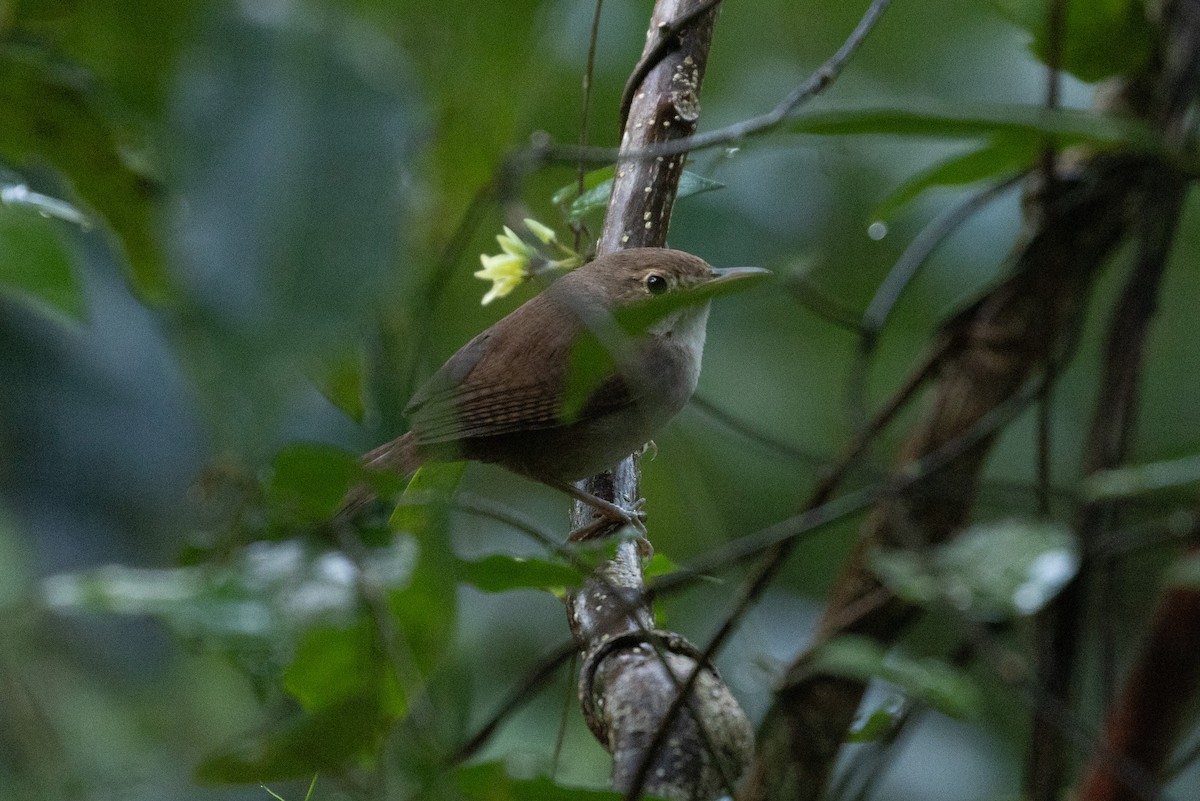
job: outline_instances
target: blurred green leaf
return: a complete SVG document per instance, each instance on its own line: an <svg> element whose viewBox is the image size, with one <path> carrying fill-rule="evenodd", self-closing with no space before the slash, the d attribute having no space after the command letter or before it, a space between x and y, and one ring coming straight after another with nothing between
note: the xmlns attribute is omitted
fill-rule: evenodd
<svg viewBox="0 0 1200 801"><path fill-rule="evenodd" d="M643 573L646 579L649 579L670 574L675 572L680 568L670 558L660 551L656 551L650 561L643 568Z"/></svg>
<svg viewBox="0 0 1200 801"><path fill-rule="evenodd" d="M206 758L195 769L197 781L209 783L257 783L309 777L314 772L328 772L344 767L347 762L374 755L391 722L379 712L377 696L347 698L311 714L296 715L265 733Z"/></svg>
<svg viewBox="0 0 1200 801"><path fill-rule="evenodd" d="M1200 552L1192 551L1185 554L1168 569L1167 576L1167 583L1169 587L1181 587L1196 590L1200 589Z"/></svg>
<svg viewBox="0 0 1200 801"><path fill-rule="evenodd" d="M598 202L602 205L607 204L608 197L611 192L611 186L616 168L612 165L604 167L593 170L585 174L583 183L584 191L580 193L578 182L574 181L561 187L554 192L551 198L552 203L561 207L568 207L564 210L569 212L587 196L599 187L604 187L603 200ZM588 205L593 205L596 201L588 201Z"/></svg>
<svg viewBox="0 0 1200 801"><path fill-rule="evenodd" d="M315 551L296 539L278 542L258 541L246 546L231 563L220 566L149 569L113 565L79 572L54 575L42 581L42 599L49 608L68 611L156 616L184 636L209 638L233 651L265 649L288 653L295 638L313 626L348 624L359 611L355 566L339 551ZM414 542L399 537L391 546L370 549L367 562L377 583L390 590L407 586L414 569L417 553Z"/></svg>
<svg viewBox="0 0 1200 801"><path fill-rule="evenodd" d="M94 90L78 72L56 66L34 50L10 50L0 52L0 108L5 109L5 124L0 127L0 158L19 168L46 162L60 171L83 200L109 223L125 248L134 285L147 300L163 300L167 295L167 281L160 244L156 238L159 193L154 182L125 158L126 150L115 135L112 126L95 101Z"/></svg>
<svg viewBox="0 0 1200 801"><path fill-rule="evenodd" d="M357 457L333 446L311 443L300 443L287 446L274 459L267 495L273 511L294 514L308 522L324 522L332 517L349 489L363 481L364 471Z"/></svg>
<svg viewBox="0 0 1200 801"><path fill-rule="evenodd" d="M889 653L879 644L869 638L856 635L843 635L819 646L806 663L806 667L814 673L828 674L856 679L865 682L877 678L887 681L903 689L911 696L950 716L961 718L974 714L980 707L980 690L966 674L943 662L931 659L916 659L893 652Z"/></svg>
<svg viewBox="0 0 1200 801"><path fill-rule="evenodd" d="M0 291L29 296L75 319L82 318L84 311L84 304L79 283L74 271L71 257L54 222L42 218L38 214L18 211L0 204Z"/></svg>
<svg viewBox="0 0 1200 801"><path fill-rule="evenodd" d="M1086 501L1097 501L1127 497L1165 489L1184 486L1200 481L1200 454L1176 459L1123 467L1096 472L1082 481L1081 494Z"/></svg>
<svg viewBox="0 0 1200 801"><path fill-rule="evenodd" d="M268 14L253 4L211 4L184 57L169 112L167 130L172 146L166 171L168 186L178 194L169 227L185 328L178 340L188 348L189 365L204 371L207 380L198 382L220 445L256 464L277 440L305 376L344 357L375 323L380 303L410 287L415 277L399 254L407 233L405 207L415 180L408 163L421 135L422 115L406 58L384 33L336 5L302 0L275 5ZM353 410L356 405L345 375L335 397Z"/></svg>
<svg viewBox="0 0 1200 801"><path fill-rule="evenodd" d="M1015 173L1029 165L1036 156L1039 148L1032 139L1021 137L997 136L982 148L946 160L906 181L883 200L872 215L875 220L888 221L901 209L928 189L941 186L959 186L1003 175Z"/></svg>
<svg viewBox="0 0 1200 801"><path fill-rule="evenodd" d="M569 203L566 209L566 221L577 222L589 213L595 211L601 211L607 207L612 190L615 168L610 166L587 173L584 183L585 191L578 195L578 183L572 183L559 188L552 196L552 201L559 206ZM726 185L685 169L680 178L676 198L679 199L722 188Z"/></svg>
<svg viewBox="0 0 1200 801"><path fill-rule="evenodd" d="M11 182L5 180L0 172L0 204L11 207L28 209L44 218L54 218L74 224L85 230L91 228L91 222L81 211L66 201L32 190L23 181Z"/></svg>
<svg viewBox="0 0 1200 801"><path fill-rule="evenodd" d="M950 542L922 553L894 550L875 550L870 557L871 567L886 585L903 598L922 605L945 603L976 619L991 621L1035 614L1076 574L1079 558L1074 538L1068 529L1056 523L1010 520L973 525Z"/></svg>
<svg viewBox="0 0 1200 801"><path fill-rule="evenodd" d="M364 398L364 369L361 355L357 352L325 363L312 379L322 395L356 422L362 423L365 411Z"/></svg>
<svg viewBox="0 0 1200 801"><path fill-rule="evenodd" d="M562 786L548 778L541 776L531 779L516 779L509 776L503 764L494 762L474 765L457 770L454 775L455 788L467 798L479 801L617 801L624 796L614 792ZM643 795L641 797L652 801L655 796Z"/></svg>
<svg viewBox="0 0 1200 801"><path fill-rule="evenodd" d="M581 585L585 574L567 565L541 560L495 554L476 561L459 561L459 573L461 578L486 592L496 593L516 589L531 589L552 590Z"/></svg>
<svg viewBox="0 0 1200 801"><path fill-rule="evenodd" d="M793 118L784 127L790 133L820 135L885 135L936 138L988 138L1004 135L1016 144L1017 139L1038 145L1048 136L1053 136L1058 145L1086 144L1100 148L1129 147L1137 150L1154 151L1161 149L1158 137L1147 125L1133 118L1111 116L1092 111L1072 109L1052 109L1031 105L967 105L953 106L915 103L904 108L845 109L806 113Z"/></svg>
<svg viewBox="0 0 1200 801"><path fill-rule="evenodd" d="M395 719L403 715L406 708L406 699L396 673L396 667L389 662L388 649L379 644L376 623L365 617L351 627L315 628L305 633L283 677L285 688L310 714L353 698L371 699L380 717Z"/></svg>
<svg viewBox="0 0 1200 801"><path fill-rule="evenodd" d="M864 720L856 723L849 732L845 741L856 743L879 741L890 735L898 722L898 718L893 710L880 708L875 710Z"/></svg>
<svg viewBox="0 0 1200 801"><path fill-rule="evenodd" d="M628 347L624 337L612 329L611 320L606 320L608 331L603 339L591 331L584 331L577 337L570 350L570 359L560 404L559 419L568 423L578 419L589 401L609 377L616 373L617 363L613 355Z"/></svg>
<svg viewBox="0 0 1200 801"><path fill-rule="evenodd" d="M466 468L466 462L455 462L431 462L421 467L413 476L404 492L400 502L391 517L389 525L395 531L414 533L422 536L428 532L432 536L445 531L450 499L457 487Z"/></svg>
<svg viewBox="0 0 1200 801"><path fill-rule="evenodd" d="M426 677L432 672L451 643L456 614L456 592L458 560L452 549L449 527L449 501L467 465L463 462L431 463L422 467L413 477L390 521L392 531L409 534L418 547L418 556L409 586L388 595L400 632L421 674Z"/></svg>
<svg viewBox="0 0 1200 801"><path fill-rule="evenodd" d="M1154 31L1146 16L1144 3L1139 0L1092 0L1070 5L1065 13L1065 34L1061 43L1061 68L1085 82L1095 82L1120 74L1136 73L1148 65L1153 56ZM991 0L1001 13L1032 35L1031 50L1039 60L1046 64L1048 49L1047 3L1040 0Z"/></svg>

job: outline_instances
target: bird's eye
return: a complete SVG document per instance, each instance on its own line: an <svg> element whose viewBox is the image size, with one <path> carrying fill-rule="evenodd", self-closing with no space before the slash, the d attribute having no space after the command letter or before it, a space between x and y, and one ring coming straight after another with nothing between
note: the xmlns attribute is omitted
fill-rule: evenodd
<svg viewBox="0 0 1200 801"><path fill-rule="evenodd" d="M644 282L647 289L651 294L656 295L663 293L668 289L668 282L666 278L659 274L655 273L650 273L645 277Z"/></svg>

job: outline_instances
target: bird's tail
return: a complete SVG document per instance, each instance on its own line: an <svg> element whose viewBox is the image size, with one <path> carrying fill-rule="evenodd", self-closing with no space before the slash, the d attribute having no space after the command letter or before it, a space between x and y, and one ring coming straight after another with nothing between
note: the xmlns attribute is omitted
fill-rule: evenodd
<svg viewBox="0 0 1200 801"><path fill-rule="evenodd" d="M411 476L422 464L412 433L408 432L402 436L373 449L362 456L361 461L366 470L393 473L406 477ZM346 519L354 517L361 508L371 502L376 496L373 488L365 484L361 484L348 491L335 515L339 518Z"/></svg>

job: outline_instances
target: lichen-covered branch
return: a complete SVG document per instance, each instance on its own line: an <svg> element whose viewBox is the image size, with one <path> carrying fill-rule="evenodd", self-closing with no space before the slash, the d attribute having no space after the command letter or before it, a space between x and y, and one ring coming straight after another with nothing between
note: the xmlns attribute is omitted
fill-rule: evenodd
<svg viewBox="0 0 1200 801"><path fill-rule="evenodd" d="M726 685L691 645L674 633L655 631L636 544L623 543L613 560L601 565L580 590L568 597L569 625L583 651L579 690L585 718L594 734L613 756L612 787L631 796L644 792L676 799L708 799L727 793L748 762L753 740L750 724ZM699 96L718 5L710 0L659 0L652 15L645 49L628 88L628 113L621 143L622 154L638 153L651 145L692 135L700 111ZM623 159L618 162L611 199L597 247L598 255L629 247L664 246L685 154ZM587 491L628 507L639 499L637 457L630 457L611 472L586 480ZM573 527L585 526L592 510L577 504L573 511Z"/></svg>

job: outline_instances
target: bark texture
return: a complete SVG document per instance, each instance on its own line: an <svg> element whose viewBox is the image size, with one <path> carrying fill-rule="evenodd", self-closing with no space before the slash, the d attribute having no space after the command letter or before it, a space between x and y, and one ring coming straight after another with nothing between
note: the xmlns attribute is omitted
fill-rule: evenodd
<svg viewBox="0 0 1200 801"><path fill-rule="evenodd" d="M673 633L654 630L654 617L645 593L640 554L635 543L622 543L614 560L601 565L580 590L568 598L568 621L583 651L579 683L580 702L590 729L613 756L612 787L632 797L643 792L673 799L710 799L730 792L750 759L754 736L747 718L716 672L687 641ZM699 112L699 95L716 15L716 3L691 0L659 0L651 17L645 49L627 88L627 112L611 199L597 248L598 256L622 248L664 246L685 155L636 157L645 147L694 134ZM640 499L638 459L630 456L614 469L581 483L587 491L628 507ZM577 528L587 524L592 510L576 503L571 524Z"/></svg>

